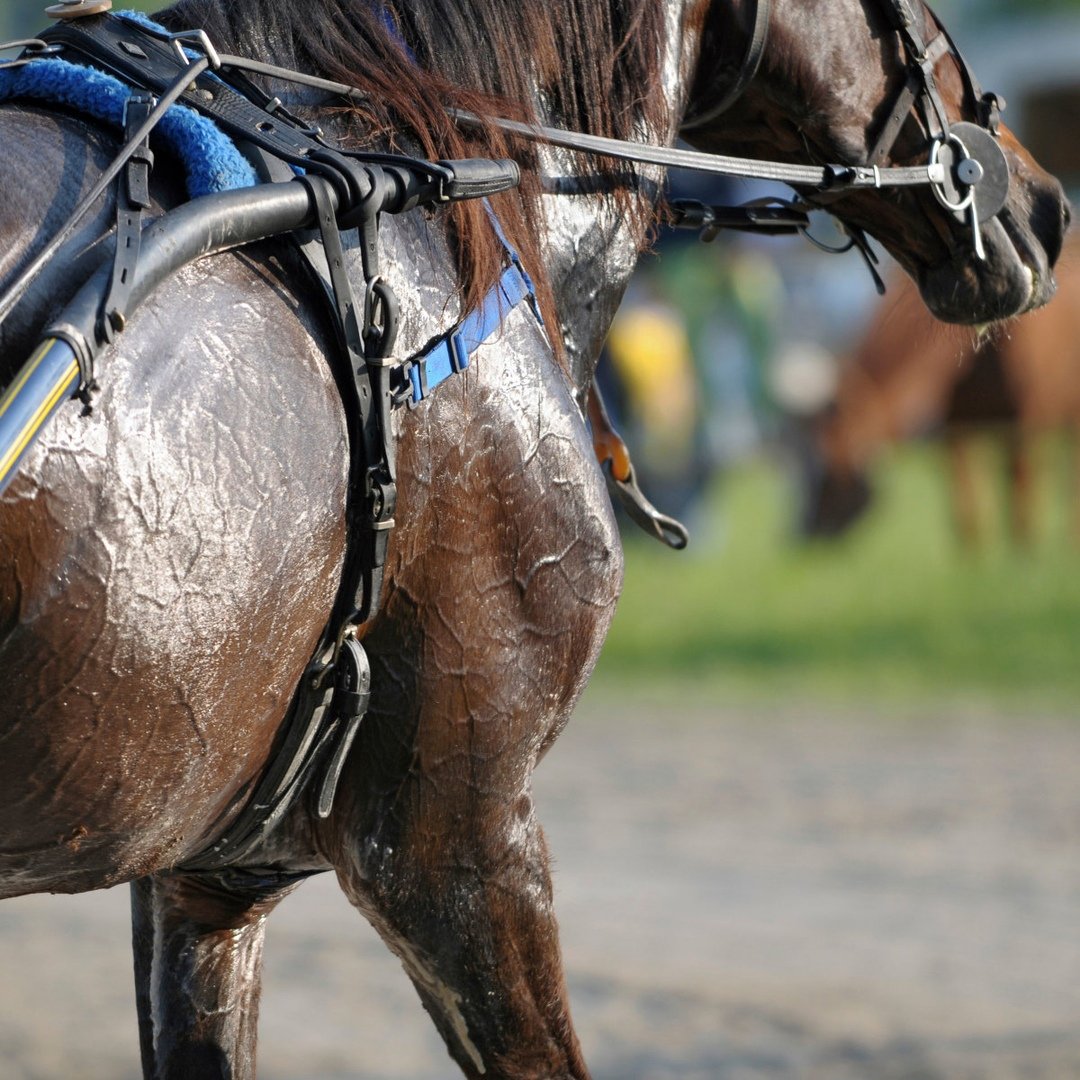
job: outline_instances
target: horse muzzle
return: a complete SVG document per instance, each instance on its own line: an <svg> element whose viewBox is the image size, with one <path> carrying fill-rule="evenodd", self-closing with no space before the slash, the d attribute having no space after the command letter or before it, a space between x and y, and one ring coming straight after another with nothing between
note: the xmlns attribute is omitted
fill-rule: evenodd
<svg viewBox="0 0 1080 1080"><path fill-rule="evenodd" d="M1029 160L1017 157L1009 164L1012 177L1007 199L995 216L980 223L985 259L973 259L970 244L964 242L964 226L957 222L954 242L950 246L950 259L919 271L918 280L923 299L934 315L944 321L963 324L980 324L1010 318L1041 307L1053 298L1057 286L1053 271L1072 215L1060 184Z"/></svg>

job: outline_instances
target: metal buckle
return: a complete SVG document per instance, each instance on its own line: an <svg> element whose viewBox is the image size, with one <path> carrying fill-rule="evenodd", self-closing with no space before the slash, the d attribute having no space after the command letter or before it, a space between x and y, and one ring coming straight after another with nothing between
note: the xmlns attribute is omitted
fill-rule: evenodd
<svg viewBox="0 0 1080 1080"><path fill-rule="evenodd" d="M182 63L190 67L191 61L183 49L185 43L194 51L201 52L207 59L212 70L219 70L222 65L220 56L204 29L187 30L173 33L139 23L132 22L128 25L135 25L146 34L171 45Z"/></svg>
<svg viewBox="0 0 1080 1080"><path fill-rule="evenodd" d="M166 37L186 67L190 65L190 60L184 51L183 43L189 43L194 51L201 51L208 60L210 68L214 70L220 69L221 65L220 57L205 31L201 29L171 33Z"/></svg>
<svg viewBox="0 0 1080 1080"><path fill-rule="evenodd" d="M5 61L0 61L0 70L16 68L29 63L34 60L59 53L64 47L60 44L50 44L37 38L18 39L0 43L0 52L12 49L21 48L29 54Z"/></svg>
<svg viewBox="0 0 1080 1080"><path fill-rule="evenodd" d="M416 362L412 360L406 360L399 363L395 372L400 372L398 385L391 393L392 408L399 408L405 406L410 409L414 408L420 403L413 398L414 389L411 374Z"/></svg>
<svg viewBox="0 0 1080 1080"><path fill-rule="evenodd" d="M321 139L324 134L323 130L316 125L309 125L285 106L280 97L275 96L262 107L273 118L281 117L302 134L314 139Z"/></svg>

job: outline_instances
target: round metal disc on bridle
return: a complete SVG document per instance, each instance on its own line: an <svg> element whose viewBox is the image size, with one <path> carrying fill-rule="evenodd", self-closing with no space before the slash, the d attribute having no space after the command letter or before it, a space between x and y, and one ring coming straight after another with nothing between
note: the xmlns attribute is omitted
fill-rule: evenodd
<svg viewBox="0 0 1080 1080"><path fill-rule="evenodd" d="M45 14L54 19L70 19L100 14L107 12L112 8L112 0L66 0L68 1L51 5L45 9Z"/></svg>
<svg viewBox="0 0 1080 1080"><path fill-rule="evenodd" d="M1010 178L1008 162L998 139L983 127L970 122L962 122L950 126L950 134L956 135L962 142L967 151L968 157L981 168L982 174L975 187L975 204L979 221L989 221L1002 209L1008 197ZM951 177L952 169L946 168L950 175L949 184L955 183ZM963 161L958 166L963 169Z"/></svg>

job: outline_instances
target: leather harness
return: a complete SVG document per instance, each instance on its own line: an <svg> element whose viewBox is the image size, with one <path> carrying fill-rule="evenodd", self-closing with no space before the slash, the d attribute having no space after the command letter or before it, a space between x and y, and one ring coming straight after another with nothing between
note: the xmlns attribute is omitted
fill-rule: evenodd
<svg viewBox="0 0 1080 1080"><path fill-rule="evenodd" d="M286 79L356 98L355 88L218 52L202 30L170 34L149 20L132 14L65 20L21 46L24 52L1 69L48 63L62 51L134 88L123 109L124 146L72 218L0 298L0 321L18 304L30 283L101 193L120 176L114 259L79 292L15 382L17 389L31 386L55 353L58 376L42 390L50 408L33 405L31 418L12 437L19 450L0 457L0 491L38 430L73 388L89 403L96 352L113 340L148 289L140 278L145 263L167 265L156 239L171 219L183 226L190 258L264 236L316 228L296 241L327 297L340 349L332 362L348 415L351 451L346 558L338 598L314 655L297 689L272 760L227 832L181 868L219 873L245 863L304 790L313 786L314 812L329 815L343 763L370 698L370 668L355 630L376 612L396 499L396 471L389 419L394 408L421 403L439 383L468 368L471 354L494 333L509 309L535 297L530 279L504 236L508 265L482 305L423 354L402 361L394 356L398 302L379 271L379 214L493 194L516 185L520 176L514 161L430 162L404 156L343 151L254 85L247 72ZM646 146L498 119L493 123L514 135L592 153L729 175L781 180L831 199L853 190L892 185L929 185L949 211L970 218L977 252L981 251L979 223L1001 209L1008 192L1008 167L996 141L998 98L984 94L943 30L928 48L908 0L880 0L904 44L909 75L866 166L793 166ZM211 119L242 147L265 183L261 188L206 196L142 229L153 159L147 139L176 101ZM808 203L798 200L779 205L734 207L675 206L676 221L686 227L806 231ZM687 130L705 125L730 106L752 81L765 50L770 0L750 0L755 8L749 46L739 73L717 102L684 122ZM949 125L933 76L934 63L949 49L958 57L981 125ZM914 103L920 103L933 150L925 167L883 167ZM191 234L200 212L226 214L226 205L268 206L265 222L230 222L218 246ZM364 283L359 303L345 274L341 231L357 229ZM11 386L0 401L0 421L23 415ZM651 526L668 543L672 531L652 513ZM72 0L66 10L88 5L100 11L100 0ZM478 119L458 111L457 122L472 126ZM7 437L0 426L0 456Z"/></svg>

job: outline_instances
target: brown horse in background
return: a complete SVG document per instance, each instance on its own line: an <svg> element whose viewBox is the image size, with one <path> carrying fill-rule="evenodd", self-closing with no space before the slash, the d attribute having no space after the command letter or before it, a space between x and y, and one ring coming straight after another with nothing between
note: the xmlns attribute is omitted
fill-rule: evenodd
<svg viewBox="0 0 1080 1080"><path fill-rule="evenodd" d="M532 772L564 727L594 664L614 611L623 567L617 532L582 410L601 344L655 212L655 185L566 153L518 151L526 171L524 187L492 203L538 285L544 325L522 304L461 377L394 421L399 496L381 609L360 631L373 668L372 695L328 819L300 798L259 849L222 871L185 870L185 863L224 836L274 757L279 730L338 591L346 540L347 420L326 361L334 330L305 296L287 244L268 242L194 263L150 298L102 360L93 414L62 409L0 501L0 895L96 889L131 882L139 1031L145 1076L165 1080L253 1077L262 949L267 915L308 874L328 870L401 961L460 1069L471 1078L581 1080L589 1074L572 1023L558 940L546 842L532 803ZM688 111L707 115L747 53L743 5L699 0L407 0L185 0L161 16L173 29L204 27L218 47L358 85L369 97L356 111L337 98L288 98L293 107L352 145L403 145L433 157L506 156L493 130L466 137L446 118L447 103L490 116L495 100L519 115L608 136L672 144ZM693 130L698 148L791 161L867 161L882 116L909 74L889 13L870 0L773 0L770 42L758 76L730 112ZM1013 178L1006 207L985 227L986 262L973 260L970 228L946 215L926 188L853 194L835 209L879 238L920 283L929 304L958 321L989 321L1047 302L1068 211L1059 185L1002 129ZM9 280L39 250L110 161L117 136L66 113L15 102L0 108L0 278ZM488 292L505 253L481 207L446 216L417 212L384 221L382 266L401 302L400 356L416 355ZM80 284L116 215L106 199L29 294L33 303L3 325L0 379L9 379L45 322ZM935 69L949 117L976 118L956 55L946 51ZM926 162L927 136L912 110L890 157L896 165ZM540 173L585 180L575 197L545 195ZM175 177L155 170L158 211L176 200ZM941 33L931 13L913 3L928 39Z"/></svg>
<svg viewBox="0 0 1080 1080"><path fill-rule="evenodd" d="M1059 292L1046 308L996 327L983 334L941 323L932 316L908 279L897 275L869 328L842 366L833 402L810 425L809 438L801 444L804 486L803 529L808 536L840 535L870 506L870 476L876 459L886 446L930 432L942 437L948 452L954 520L960 541L970 548L979 544L983 531L972 452L973 439L988 433L1003 440L1008 462L1010 526L1014 541L1025 547L1035 533L1035 457L1040 436L1059 430L1068 434L1074 462L1069 518L1073 537L1080 543L1080 234L1067 241L1057 271Z"/></svg>

